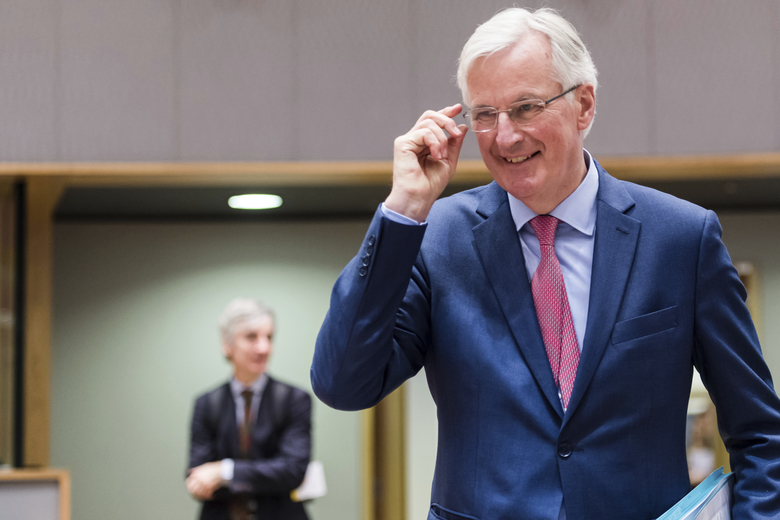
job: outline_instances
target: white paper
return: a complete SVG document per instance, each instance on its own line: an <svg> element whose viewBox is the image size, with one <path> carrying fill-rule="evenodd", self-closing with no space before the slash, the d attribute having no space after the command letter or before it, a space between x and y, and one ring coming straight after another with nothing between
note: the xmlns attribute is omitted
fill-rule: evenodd
<svg viewBox="0 0 780 520"><path fill-rule="evenodd" d="M732 491L733 483L733 474L723 474L723 469L719 468L657 520L731 520Z"/></svg>
<svg viewBox="0 0 780 520"><path fill-rule="evenodd" d="M300 502L321 497L326 495L327 489L324 472L324 467L320 461L311 461L308 466L302 483L297 489L291 492L291 497L293 501Z"/></svg>

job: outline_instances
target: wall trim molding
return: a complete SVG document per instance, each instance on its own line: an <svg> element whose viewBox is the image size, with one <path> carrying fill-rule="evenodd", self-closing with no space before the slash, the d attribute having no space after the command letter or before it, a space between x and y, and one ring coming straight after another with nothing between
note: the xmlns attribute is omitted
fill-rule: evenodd
<svg viewBox="0 0 780 520"><path fill-rule="evenodd" d="M323 186L388 184L392 177L392 161L300 161L296 162L47 162L0 162L0 178L20 178L54 177L62 179L69 185L113 185L117 186L160 185L224 185L249 184L275 186L319 185ZM752 153L744 154L661 156L604 156L597 159L614 177L635 182L709 180L756 178L780 178L780 153ZM457 172L451 183L476 185L491 181L489 173L481 160L460 160Z"/></svg>

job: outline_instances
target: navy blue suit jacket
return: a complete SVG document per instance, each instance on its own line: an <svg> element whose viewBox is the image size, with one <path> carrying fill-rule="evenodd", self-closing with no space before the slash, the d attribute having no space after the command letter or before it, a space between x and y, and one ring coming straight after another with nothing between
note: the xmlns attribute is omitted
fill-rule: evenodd
<svg viewBox="0 0 780 520"><path fill-rule="evenodd" d="M265 520L308 520L302 503L291 502L290 492L299 486L302 481L310 458L311 442L311 398L306 392L268 377L262 396L251 436L250 458L239 461L239 438L235 406L229 382L197 398L192 418L189 469L205 463L230 458L235 460L233 483L250 490L258 502L258 518ZM201 520L228 520L228 502L231 492L226 488L220 488L212 500L204 501L200 516ZM219 403L217 414L211 408L213 403Z"/></svg>
<svg viewBox="0 0 780 520"><path fill-rule="evenodd" d="M432 396L437 404L439 440L429 519L556 519L563 499L568 520L647 520L659 516L689 491L685 446L686 413L694 365L699 370L716 406L720 428L736 474L734 519L780 518L780 406L745 303L745 292L720 237L721 229L715 214L666 194L612 178L597 163L599 174L595 243L587 330L569 409L563 413L543 344L519 240L505 193L495 182L436 202L424 227L403 226L376 214L359 253L344 269L333 290L330 308L318 338L311 373L314 391L327 405L350 411L372 406L424 367Z"/></svg>

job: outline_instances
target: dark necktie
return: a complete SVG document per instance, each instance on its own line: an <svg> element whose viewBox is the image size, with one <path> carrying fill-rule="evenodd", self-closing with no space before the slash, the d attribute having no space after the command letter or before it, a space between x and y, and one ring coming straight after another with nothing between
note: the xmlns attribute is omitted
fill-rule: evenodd
<svg viewBox="0 0 780 520"><path fill-rule="evenodd" d="M573 321L560 265L556 255L554 245L555 233L559 220L554 217L545 215L533 218L530 223L539 240L541 252L541 261L532 278L531 284L535 307L546 350L556 385L559 390L564 412L568 407L580 357Z"/></svg>
<svg viewBox="0 0 780 520"><path fill-rule="evenodd" d="M244 420L239 432L239 441L240 454L242 458L248 458L251 450L251 405L253 396L253 392L250 390L244 390L241 394L244 401Z"/></svg>

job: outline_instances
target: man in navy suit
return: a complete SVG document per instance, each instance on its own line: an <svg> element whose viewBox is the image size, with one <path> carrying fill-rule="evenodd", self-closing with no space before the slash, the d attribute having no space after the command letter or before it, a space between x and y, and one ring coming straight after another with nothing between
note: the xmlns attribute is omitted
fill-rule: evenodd
<svg viewBox="0 0 780 520"><path fill-rule="evenodd" d="M274 316L270 309L252 300L236 299L227 306L219 322L223 353L234 368L231 381L199 397L196 401L192 420L189 470L186 483L188 491L203 503L200 520L308 520L302 503L291 501L290 494L302 481L309 461L311 442L311 398L306 392L266 376L266 367L273 348Z"/></svg>
<svg viewBox="0 0 780 520"><path fill-rule="evenodd" d="M717 407L720 431L729 451L735 476L733 515L734 519L780 518L780 406L744 300L747 296L721 240L716 214L674 197L611 177L582 146L595 114L596 70L574 27L551 9L532 12L516 8L503 11L478 28L462 50L458 73L469 122L494 183L435 202L454 173L468 126L455 123L461 105L425 112L409 132L395 139L393 188L371 223L359 254L345 267L333 290L330 309L318 337L311 374L314 391L328 405L349 411L372 406L424 367L437 410L439 438L429 520L567 519L572 520L648 520L659 516L689 491L685 446L686 410L695 366Z"/></svg>

